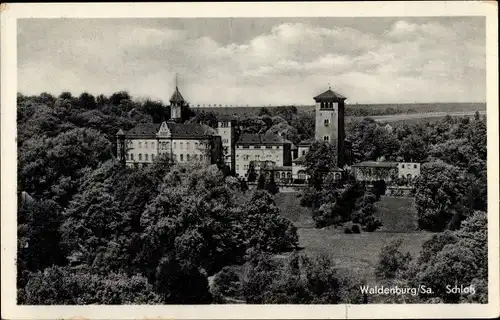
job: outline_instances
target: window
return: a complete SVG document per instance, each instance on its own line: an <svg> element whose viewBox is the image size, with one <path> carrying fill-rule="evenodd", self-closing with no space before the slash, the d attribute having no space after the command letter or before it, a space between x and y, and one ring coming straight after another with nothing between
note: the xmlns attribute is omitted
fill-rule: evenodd
<svg viewBox="0 0 500 320"><path fill-rule="evenodd" d="M329 119L325 119L324 122L324 126L328 127L330 122Z"/></svg>
<svg viewBox="0 0 500 320"><path fill-rule="evenodd" d="M255 158L256 156L256 160L260 160L260 155L256 155Z"/></svg>
<svg viewBox="0 0 500 320"><path fill-rule="evenodd" d="M134 154L130 154L130 158L133 162L134 158Z"/></svg>
<svg viewBox="0 0 500 320"><path fill-rule="evenodd" d="M302 170L298 172L298 179L303 180L307 179L306 178L306 176L305 171Z"/></svg>
<svg viewBox="0 0 500 320"><path fill-rule="evenodd" d="M145 154L145 160L148 161L148 154Z"/></svg>
<svg viewBox="0 0 500 320"><path fill-rule="evenodd" d="M186 156L186 161L190 161L190 156L188 153Z"/></svg>
<svg viewBox="0 0 500 320"><path fill-rule="evenodd" d="M306 151L304 150L302 150L302 155L305 155L306 153Z"/></svg>
<svg viewBox="0 0 500 320"><path fill-rule="evenodd" d="M249 149L249 146L243 146L243 149Z"/></svg>
<svg viewBox="0 0 500 320"><path fill-rule="evenodd" d="M417 165L415 163L414 166L415 170L417 167Z"/></svg>
<svg viewBox="0 0 500 320"><path fill-rule="evenodd" d="M154 148L155 147L155 143L153 142L151 142L151 147Z"/></svg>
<svg viewBox="0 0 500 320"><path fill-rule="evenodd" d="M222 139L222 143L227 144L228 143L228 139Z"/></svg>
<svg viewBox="0 0 500 320"><path fill-rule="evenodd" d="M148 141L144 142L144 147L147 148L148 148L148 143L146 142Z"/></svg>
<svg viewBox="0 0 500 320"><path fill-rule="evenodd" d="M183 154L180 154L180 160L182 163L183 159Z"/></svg>
<svg viewBox="0 0 500 320"><path fill-rule="evenodd" d="M176 142L173 142L173 149L176 149Z"/></svg>
<svg viewBox="0 0 500 320"><path fill-rule="evenodd" d="M266 146L266 149L272 149L272 146Z"/></svg>
<svg viewBox="0 0 500 320"><path fill-rule="evenodd" d="M174 154L173 156L175 161L177 161L177 154Z"/></svg>
<svg viewBox="0 0 500 320"><path fill-rule="evenodd" d="M165 144L165 149L167 149L168 150L170 146L170 143L167 141Z"/></svg>
<svg viewBox="0 0 500 320"><path fill-rule="evenodd" d="M186 149L189 149L190 148L190 144L188 141L186 144Z"/></svg>
<svg viewBox="0 0 500 320"><path fill-rule="evenodd" d="M405 165L403 164L400 166L403 168L405 168Z"/></svg>
<svg viewBox="0 0 500 320"><path fill-rule="evenodd" d="M142 148L142 142L138 142L138 148Z"/></svg>
<svg viewBox="0 0 500 320"><path fill-rule="evenodd" d="M325 141L329 141L329 136L324 136L323 139Z"/></svg>
<svg viewBox="0 0 500 320"><path fill-rule="evenodd" d="M249 159L249 155L243 155L243 160L248 160Z"/></svg>
<svg viewBox="0 0 500 320"><path fill-rule="evenodd" d="M195 154L194 156L194 160L197 161L198 159L198 155Z"/></svg>
<svg viewBox="0 0 500 320"><path fill-rule="evenodd" d="M198 142L195 142L195 148L198 148L199 145Z"/></svg>
<svg viewBox="0 0 500 320"><path fill-rule="evenodd" d="M139 161L143 160L142 159L142 154L140 153L139 152L138 157Z"/></svg>
<svg viewBox="0 0 500 320"><path fill-rule="evenodd" d="M155 158L154 154L151 154L151 159L153 162Z"/></svg>
<svg viewBox="0 0 500 320"><path fill-rule="evenodd" d="M239 165L236 165L236 169L238 172L239 168Z"/></svg>
<svg viewBox="0 0 500 320"><path fill-rule="evenodd" d="M284 172L282 172L281 177L283 179L285 179L286 175L286 173Z"/></svg>
<svg viewBox="0 0 500 320"><path fill-rule="evenodd" d="M183 142L180 142L180 149L183 149L184 147Z"/></svg>

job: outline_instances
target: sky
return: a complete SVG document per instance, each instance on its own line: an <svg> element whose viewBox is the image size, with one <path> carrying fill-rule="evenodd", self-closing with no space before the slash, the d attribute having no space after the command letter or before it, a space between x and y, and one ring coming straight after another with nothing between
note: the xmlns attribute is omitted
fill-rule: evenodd
<svg viewBox="0 0 500 320"><path fill-rule="evenodd" d="M485 102L486 96L485 19L480 17L380 18L176 18L152 19L18 19L18 91L29 95L47 92L58 95L65 90L77 95L83 92L94 94L108 94L124 90L129 92L133 97L167 101L175 90L176 76L179 89L191 106L212 104L233 105L308 105L314 103L313 97L329 88L347 97L346 103Z"/></svg>

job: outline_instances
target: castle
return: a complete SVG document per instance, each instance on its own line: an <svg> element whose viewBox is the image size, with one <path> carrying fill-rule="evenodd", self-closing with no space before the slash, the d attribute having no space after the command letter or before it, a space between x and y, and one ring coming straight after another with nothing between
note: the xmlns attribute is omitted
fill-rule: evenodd
<svg viewBox="0 0 500 320"><path fill-rule="evenodd" d="M276 181L286 183L304 183L308 178L304 164L305 157L313 142L319 140L334 144L337 150L337 168L332 170L335 178L340 179L350 164L348 160L350 148L345 139L345 97L329 89L313 98L315 102L315 138L299 142L297 146L279 135L271 133L261 134L243 133L236 138L236 121L228 117L219 117L216 129L203 124L193 123L181 123L182 108L187 105L177 86L170 99L170 119L161 123L142 123L124 133L121 129L117 134L117 157L128 166L136 166L150 164L159 156L167 156L178 163L195 162L208 165L223 162L240 178L247 179L252 166L257 174L264 172L274 175ZM420 165L412 164L392 164L363 162L352 166L356 179L368 180L381 179L389 181L395 177L406 175L417 176L420 172ZM379 169L375 178L372 173L375 167ZM405 172L394 174L394 169Z"/></svg>

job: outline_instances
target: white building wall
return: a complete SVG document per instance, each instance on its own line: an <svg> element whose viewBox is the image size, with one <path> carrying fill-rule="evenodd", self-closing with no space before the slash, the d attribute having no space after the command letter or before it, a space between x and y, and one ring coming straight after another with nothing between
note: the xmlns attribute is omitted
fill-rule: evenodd
<svg viewBox="0 0 500 320"><path fill-rule="evenodd" d="M411 178L414 178L420 175L420 163L416 163L406 162L404 163L398 163L398 176L402 178L407 178L409 174L410 176L411 174Z"/></svg>
<svg viewBox="0 0 500 320"><path fill-rule="evenodd" d="M235 150L236 156L236 166L235 170L236 174L240 177L246 176L251 161L270 161L274 162L276 166L283 166L284 158L284 151L282 145L264 146L245 146L245 148L241 145L237 145Z"/></svg>
<svg viewBox="0 0 500 320"><path fill-rule="evenodd" d="M160 155L166 154L167 155L171 154L174 160L180 163L192 162L209 163L211 162L210 145L208 140L186 139L161 139L158 141L155 139L129 139L129 145L128 156L125 161L129 164L139 163L137 164L152 163L154 159Z"/></svg>

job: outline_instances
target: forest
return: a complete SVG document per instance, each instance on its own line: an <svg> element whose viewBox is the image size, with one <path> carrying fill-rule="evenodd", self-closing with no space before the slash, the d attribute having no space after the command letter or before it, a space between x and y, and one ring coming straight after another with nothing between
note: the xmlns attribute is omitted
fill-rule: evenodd
<svg viewBox="0 0 500 320"><path fill-rule="evenodd" d="M85 93L78 96L65 92L56 97L46 93L35 96L18 95L17 109L18 177L18 194L27 193L33 201L18 201L18 243L17 270L18 304L180 304L244 302L249 303L368 303L358 290L364 280L351 273L340 273L329 258L321 256L308 257L300 253L296 226L281 216L271 190L265 187L249 190L228 172L215 165L208 167L175 164L166 157L147 167L135 169L121 167L116 160L116 132L120 129L127 130L142 122L159 122L169 118L169 107L158 101L134 99L126 92L95 96ZM487 264L486 119L476 114L475 118L450 117L437 121L415 124L382 124L369 118L348 124L346 137L352 144L353 162L368 160L423 161L421 177L416 181L415 203L419 228L437 233L424 246L418 259L414 259L399 251L398 243L391 244L381 252L377 278L381 282L409 283L416 281L439 287L444 276L453 283L476 283L480 293L470 297L447 295L437 288L432 296L418 297L419 301L464 301L485 302L487 298ZM317 227L358 223L364 231L373 232L380 226L373 213L373 205L381 195L362 190L355 181L334 182L326 172L335 165L328 145L316 142L306 160L312 184L301 194L301 203L311 209ZM314 116L299 112L293 105L261 111L257 116L237 120L238 133L278 133L294 143L314 137ZM182 115L184 122L203 122L216 126L217 116L212 112L198 112L186 107ZM274 259L275 254L293 251L286 259ZM227 267L231 265L244 266L239 275Z"/></svg>

